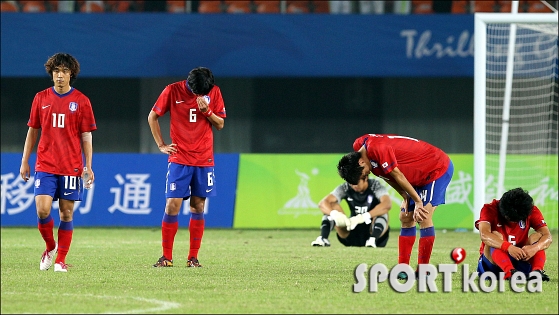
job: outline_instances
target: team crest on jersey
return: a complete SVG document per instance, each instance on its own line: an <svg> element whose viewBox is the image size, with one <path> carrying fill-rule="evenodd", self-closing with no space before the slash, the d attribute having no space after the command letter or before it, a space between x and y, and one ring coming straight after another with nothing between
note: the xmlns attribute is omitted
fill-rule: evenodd
<svg viewBox="0 0 559 315"><path fill-rule="evenodd" d="M77 110L78 106L79 105L75 102L70 102L69 104L69 108L71 112L75 112Z"/></svg>
<svg viewBox="0 0 559 315"><path fill-rule="evenodd" d="M522 220L520 221L519 222L519 226L521 229L525 229L526 227L526 225L524 221Z"/></svg>
<svg viewBox="0 0 559 315"><path fill-rule="evenodd" d="M373 200L373 196L372 195L368 195L367 198L367 203L370 204L371 204Z"/></svg>
<svg viewBox="0 0 559 315"><path fill-rule="evenodd" d="M205 101L206 101L209 106L210 103L210 97L208 95L204 95L203 97Z"/></svg>
<svg viewBox="0 0 559 315"><path fill-rule="evenodd" d="M38 188L40 187L40 179L36 179L35 182L35 187Z"/></svg>

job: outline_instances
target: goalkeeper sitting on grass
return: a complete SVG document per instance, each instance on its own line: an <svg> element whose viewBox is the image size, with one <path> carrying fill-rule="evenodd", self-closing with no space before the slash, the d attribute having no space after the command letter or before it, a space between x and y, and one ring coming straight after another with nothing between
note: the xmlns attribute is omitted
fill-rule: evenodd
<svg viewBox="0 0 559 315"><path fill-rule="evenodd" d="M371 178L365 175L360 179L356 185L352 185L346 182L337 187L320 201L319 208L324 214L321 227L321 234L316 240L311 243L312 246L331 246L328 238L331 230L335 227L337 232L338 241L347 246L385 247L389 237L388 214L392 203L387 190L378 180ZM351 214L350 218L347 217L340 204L341 199L345 199L349 207Z"/></svg>

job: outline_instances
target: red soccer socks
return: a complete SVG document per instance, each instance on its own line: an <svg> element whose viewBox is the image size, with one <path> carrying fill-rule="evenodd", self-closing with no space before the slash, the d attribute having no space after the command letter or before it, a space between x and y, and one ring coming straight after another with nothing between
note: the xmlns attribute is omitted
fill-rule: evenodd
<svg viewBox="0 0 559 315"><path fill-rule="evenodd" d="M203 213L191 213L191 217L189 226L190 236L190 248L188 258L189 259L193 258L191 257L197 258L198 253L200 248L203 235L204 231L204 226L205 222Z"/></svg>

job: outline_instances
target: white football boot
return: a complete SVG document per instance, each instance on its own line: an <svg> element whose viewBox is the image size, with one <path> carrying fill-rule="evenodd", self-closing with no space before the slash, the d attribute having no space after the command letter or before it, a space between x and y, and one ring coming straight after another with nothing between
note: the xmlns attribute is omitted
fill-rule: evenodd
<svg viewBox="0 0 559 315"><path fill-rule="evenodd" d="M57 243L55 243L55 247L53 250L49 251L45 250L42 255L42 257L40 263L40 270L45 271L43 270L47 270L52 266L53 260L54 258L57 253L58 247Z"/></svg>
<svg viewBox="0 0 559 315"><path fill-rule="evenodd" d="M374 237L370 237L366 242L365 247L371 247L375 248L377 247L376 244L376 239Z"/></svg>
<svg viewBox="0 0 559 315"><path fill-rule="evenodd" d="M319 236L317 239L310 244L313 246L329 247L330 245L330 243L328 239L325 239L320 236Z"/></svg>
<svg viewBox="0 0 559 315"><path fill-rule="evenodd" d="M67 272L68 270L68 265L62 262L59 262L54 265L54 271L57 272Z"/></svg>

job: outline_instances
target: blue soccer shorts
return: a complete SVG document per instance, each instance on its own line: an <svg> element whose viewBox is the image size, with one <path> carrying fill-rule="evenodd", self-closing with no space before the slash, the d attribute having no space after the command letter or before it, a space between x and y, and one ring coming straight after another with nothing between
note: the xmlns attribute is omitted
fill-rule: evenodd
<svg viewBox="0 0 559 315"><path fill-rule="evenodd" d="M199 197L207 197L216 196L216 191L214 167L213 166L207 167L188 166L170 162L168 165L168 169L166 177L166 187L165 192L166 198L181 198L184 200L188 199L191 195Z"/></svg>
<svg viewBox="0 0 559 315"><path fill-rule="evenodd" d="M34 181L34 195L48 195L52 197L54 201L61 199L76 201L81 201L83 197L83 185L82 178L78 176L56 175L44 172L35 172Z"/></svg>
<svg viewBox="0 0 559 315"><path fill-rule="evenodd" d="M419 196L423 199L423 205L430 203L434 207L445 203L445 196L447 188L450 183L454 170L454 166L451 160L446 172L439 178L432 182L424 186L420 187L414 187ZM408 211L414 211L415 207L415 202L410 198L408 205ZM401 209L402 213L405 209Z"/></svg>
<svg viewBox="0 0 559 315"><path fill-rule="evenodd" d="M505 272L501 268L496 265L492 264L485 255L481 255L478 261L477 273L481 274L485 272L490 272L494 274L498 277L500 272ZM532 267L530 263L526 261L520 261L515 259L509 255L511 261L514 268L515 269L522 272L527 275L532 271ZM494 250L492 247L490 251Z"/></svg>

